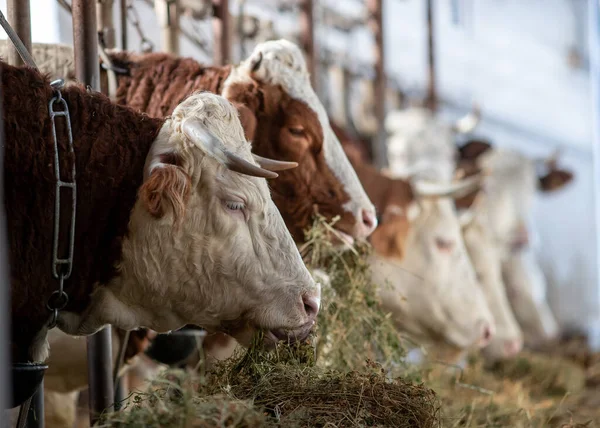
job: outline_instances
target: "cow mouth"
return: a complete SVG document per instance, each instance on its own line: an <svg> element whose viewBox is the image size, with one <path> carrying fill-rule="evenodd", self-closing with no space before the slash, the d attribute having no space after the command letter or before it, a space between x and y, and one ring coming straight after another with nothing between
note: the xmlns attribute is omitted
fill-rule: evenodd
<svg viewBox="0 0 600 428"><path fill-rule="evenodd" d="M315 324L314 320L309 322L295 330L281 329L272 329L264 332L264 345L268 348L274 348L278 342L286 342L290 344L306 340L312 331Z"/></svg>
<svg viewBox="0 0 600 428"><path fill-rule="evenodd" d="M351 247L354 243L354 238L350 235L337 228L333 228L333 232L332 243L336 244L347 245Z"/></svg>

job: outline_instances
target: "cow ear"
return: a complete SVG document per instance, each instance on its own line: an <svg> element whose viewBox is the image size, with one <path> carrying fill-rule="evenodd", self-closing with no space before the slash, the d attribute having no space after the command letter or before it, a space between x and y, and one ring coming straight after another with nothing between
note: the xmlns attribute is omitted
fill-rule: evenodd
<svg viewBox="0 0 600 428"><path fill-rule="evenodd" d="M548 174L543 176L539 177L539 186L540 190L545 192L549 192L560 189L573 180L573 173L569 171L565 170L557 169L551 169Z"/></svg>
<svg viewBox="0 0 600 428"><path fill-rule="evenodd" d="M459 148L459 155L461 160L469 160L474 161L480 156L487 151L492 147L490 143L486 141L482 140L470 140Z"/></svg>
<svg viewBox="0 0 600 428"><path fill-rule="evenodd" d="M240 121L244 130L245 136L248 141L254 141L257 125L257 120L256 116L252 110L246 105L238 102L231 103L235 106L238 111L240 117Z"/></svg>
<svg viewBox="0 0 600 428"><path fill-rule="evenodd" d="M161 218L168 212L172 212L176 223L183 218L185 211L185 206L190 194L191 186L191 178L182 168L180 159L175 154L163 154L159 156L159 162L153 164L148 176L141 187L139 193L139 197L148 212L154 217Z"/></svg>

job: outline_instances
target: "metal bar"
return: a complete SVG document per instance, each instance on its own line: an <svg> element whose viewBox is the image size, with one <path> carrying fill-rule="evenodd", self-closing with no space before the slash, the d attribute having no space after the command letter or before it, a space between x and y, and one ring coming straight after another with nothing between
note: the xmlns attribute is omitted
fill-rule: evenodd
<svg viewBox="0 0 600 428"><path fill-rule="evenodd" d="M114 0L96 0L97 28L98 33L102 40L104 47L109 49L116 47L115 26L114 28L113 10Z"/></svg>
<svg viewBox="0 0 600 428"><path fill-rule="evenodd" d="M425 102L426 106L432 111L436 111L438 102L437 98L437 94L435 72L435 51L433 6L432 1L434 0L427 0L427 29L428 63L428 79L427 94Z"/></svg>
<svg viewBox="0 0 600 428"><path fill-rule="evenodd" d="M300 34L301 46L305 54L308 71L310 75L312 86L316 89L317 84L316 67L317 65L314 38L314 15L313 0L301 0L299 5L300 9Z"/></svg>
<svg viewBox="0 0 600 428"><path fill-rule="evenodd" d="M7 0L8 20L11 25L23 43L28 52L31 52L32 43L31 32L30 9L30 0ZM8 56L8 61L10 65L20 66L24 64L20 56L14 46L10 44Z"/></svg>
<svg viewBox="0 0 600 428"><path fill-rule="evenodd" d="M121 49L125 51L126 49L127 51L128 43L127 18L127 0L120 0L120 14L121 36Z"/></svg>
<svg viewBox="0 0 600 428"><path fill-rule="evenodd" d="M29 410L27 420L27 428L45 428L44 407L44 382L43 379L38 389L33 396Z"/></svg>
<svg viewBox="0 0 600 428"><path fill-rule="evenodd" d="M213 0L213 8L214 12L213 17L213 30L214 38L213 61L216 66L225 65L231 62L230 47L230 34L229 27L230 23L229 8L229 0Z"/></svg>
<svg viewBox="0 0 600 428"><path fill-rule="evenodd" d="M73 0L72 7L75 69L76 79L95 91L100 91L98 51L98 38L96 20L96 8L94 4L85 0ZM110 326L87 338L88 366L88 374L90 394L89 408L90 412L90 425L93 426L101 412L112 410L114 399L114 392L112 376L112 354L111 331Z"/></svg>
<svg viewBox="0 0 600 428"><path fill-rule="evenodd" d="M384 65L384 43L383 20L383 0L368 0L369 19L370 27L374 34L375 43L374 52L375 63L374 66L375 70L374 89L374 105L375 115L378 125L377 133L373 141L372 151L375 163L378 167L382 168L387 166L387 160L386 137L384 125L385 121L385 117L386 81Z"/></svg>
<svg viewBox="0 0 600 428"><path fill-rule="evenodd" d="M179 52L179 4L178 0L156 0L154 3L155 10L161 30L161 36L162 50L167 53L178 54Z"/></svg>

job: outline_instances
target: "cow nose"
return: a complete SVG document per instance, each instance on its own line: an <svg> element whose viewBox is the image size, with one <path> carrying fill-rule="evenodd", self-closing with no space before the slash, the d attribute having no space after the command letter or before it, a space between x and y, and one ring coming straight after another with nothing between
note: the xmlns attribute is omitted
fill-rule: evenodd
<svg viewBox="0 0 600 428"><path fill-rule="evenodd" d="M358 220L358 237L365 238L369 236L373 232L377 226L377 218L374 210L361 209L359 213Z"/></svg>
<svg viewBox="0 0 600 428"><path fill-rule="evenodd" d="M509 339L511 340L506 340L504 343L504 353L505 357L512 357L519 353L522 349L523 343L522 339Z"/></svg>
<svg viewBox="0 0 600 428"><path fill-rule="evenodd" d="M480 327L480 338L477 345L481 348L483 348L489 345L494 335L494 328L488 321L482 321L479 323Z"/></svg>
<svg viewBox="0 0 600 428"><path fill-rule="evenodd" d="M315 321L320 307L320 299L317 297L306 295L304 295L303 298L304 310L310 322L311 321Z"/></svg>

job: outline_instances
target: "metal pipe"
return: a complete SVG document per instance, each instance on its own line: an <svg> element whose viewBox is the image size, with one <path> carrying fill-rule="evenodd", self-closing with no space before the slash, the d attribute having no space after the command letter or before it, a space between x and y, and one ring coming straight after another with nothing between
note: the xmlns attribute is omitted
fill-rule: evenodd
<svg viewBox="0 0 600 428"><path fill-rule="evenodd" d="M229 8L229 0L213 0L213 31L214 39L213 61L216 66L225 65L231 62L230 47L230 34L229 27L230 23Z"/></svg>
<svg viewBox="0 0 600 428"><path fill-rule="evenodd" d="M32 45L30 13L30 0L7 0L8 20L11 25L25 46L28 52L31 52ZM20 56L12 44L9 43L8 61L10 65L20 66L24 64Z"/></svg>
<svg viewBox="0 0 600 428"><path fill-rule="evenodd" d="M85 0L73 0L72 7L75 72L77 80L95 91L100 91L100 76L98 56L98 40L96 16L96 8L94 4ZM87 338L88 365L88 373L90 396L89 406L91 427L96 422L100 413L106 410L111 412L114 400L114 390L112 376L112 353L111 330L109 325L94 335Z"/></svg>
<svg viewBox="0 0 600 428"><path fill-rule="evenodd" d="M377 132L373 142L372 152L374 157L375 164L380 168L387 167L387 161L386 136L384 127L385 119L386 79L384 65L384 46L383 19L383 0L368 0L369 20L370 26L374 34L375 41L374 54L375 62L374 67L375 71L374 86L374 105L375 115L377 122Z"/></svg>
<svg viewBox="0 0 600 428"><path fill-rule="evenodd" d="M114 28L113 10L114 0L96 0L97 26L98 36L102 38L103 46L108 49L114 48L116 46L115 27Z"/></svg>
<svg viewBox="0 0 600 428"><path fill-rule="evenodd" d="M434 31L434 24L433 7L432 0L427 0L427 29L428 63L428 83L426 101L426 105L431 111L436 111L437 107L437 94L435 74L435 54Z"/></svg>
<svg viewBox="0 0 600 428"><path fill-rule="evenodd" d="M120 0L120 15L121 37L121 49L126 52L128 45L128 41L127 18L127 0Z"/></svg>
<svg viewBox="0 0 600 428"><path fill-rule="evenodd" d="M317 55L316 57L314 38L314 15L313 0L301 0L299 5L300 9L300 36L301 46L305 54L307 66L313 88L317 89L316 68L317 64L316 61Z"/></svg>
<svg viewBox="0 0 600 428"><path fill-rule="evenodd" d="M167 53L178 54L179 52L179 4L178 0L156 0L154 3L156 13L161 30L161 36L162 50Z"/></svg>
<svg viewBox="0 0 600 428"><path fill-rule="evenodd" d="M43 379L38 389L33 396L29 410L27 420L27 428L45 428L44 395L44 383Z"/></svg>

